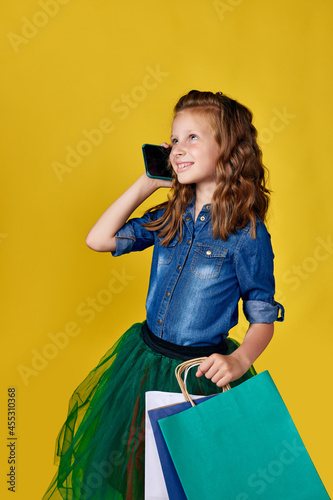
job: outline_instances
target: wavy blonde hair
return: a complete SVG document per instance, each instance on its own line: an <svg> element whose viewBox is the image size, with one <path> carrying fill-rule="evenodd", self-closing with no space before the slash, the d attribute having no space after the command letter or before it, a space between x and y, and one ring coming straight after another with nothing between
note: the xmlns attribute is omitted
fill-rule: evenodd
<svg viewBox="0 0 333 500"><path fill-rule="evenodd" d="M233 233L251 223L251 235L255 239L256 229L256 218L264 221L268 210L270 190L266 186L265 174L266 170L262 162L262 153L257 142L257 131L252 122L253 116L250 110L241 104L221 93L204 92L193 90L180 98L174 109L174 117L182 111L187 110L200 114L207 121L211 128L215 139L220 148L220 153L216 168L216 188L212 198L212 216L213 236L225 240ZM147 212L153 212L159 209L164 208L164 214L155 221L144 224L147 229L159 231L159 237L163 239L162 244L166 246L177 235L182 239L183 227L183 214L188 204L192 201L195 194L195 185L183 185L178 182L176 174L173 172L173 183L166 202L152 208Z"/></svg>

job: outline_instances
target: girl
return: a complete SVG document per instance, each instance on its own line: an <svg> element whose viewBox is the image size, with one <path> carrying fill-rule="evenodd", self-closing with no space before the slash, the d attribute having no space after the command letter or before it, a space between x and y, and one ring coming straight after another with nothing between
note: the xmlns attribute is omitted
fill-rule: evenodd
<svg viewBox="0 0 333 500"><path fill-rule="evenodd" d="M270 193L265 184L265 172L251 113L247 108L221 93L191 91L180 99L176 106L172 128L170 162L173 172L173 182L148 178L145 173L117 200L107 209L88 234L87 245L94 250L111 252L116 256L154 246L150 281L146 305L147 320L132 326L107 353L74 393L70 401L68 417L58 437L57 454L60 459L58 472L44 498L140 500L144 498L144 412L145 390L178 391L173 369L182 361L204 355L206 359L188 378L188 390L194 394L214 394L228 383L235 386L255 374L252 364L272 339L274 321L283 319L283 307L274 300L273 254L269 235L264 224ZM150 210L141 218L128 219L134 210L155 191L162 187L171 188L168 201ZM242 298L243 310L250 324L242 345L228 337L228 332L238 322L238 302Z"/></svg>

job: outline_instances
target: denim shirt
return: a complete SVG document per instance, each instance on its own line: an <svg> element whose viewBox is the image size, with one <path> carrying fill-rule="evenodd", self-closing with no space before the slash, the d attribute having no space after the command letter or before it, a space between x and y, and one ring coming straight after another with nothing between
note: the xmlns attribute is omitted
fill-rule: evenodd
<svg viewBox="0 0 333 500"><path fill-rule="evenodd" d="M194 222L194 200L185 210L182 242L176 236L166 248L160 244L161 240L156 231L149 231L141 224L161 217L162 210L146 214L141 218L131 218L116 234L116 251L111 254L117 256L134 251L139 251L154 245L150 279L146 305L148 326L155 335L167 341L180 345L200 346L218 344L238 322L238 302L242 297L244 313L249 323L270 323L284 320L284 310L282 305L274 301L275 282L273 272L273 253L269 234L263 222L257 220L255 240L250 236L250 224L228 237L226 241L213 237L209 203L203 208Z"/></svg>

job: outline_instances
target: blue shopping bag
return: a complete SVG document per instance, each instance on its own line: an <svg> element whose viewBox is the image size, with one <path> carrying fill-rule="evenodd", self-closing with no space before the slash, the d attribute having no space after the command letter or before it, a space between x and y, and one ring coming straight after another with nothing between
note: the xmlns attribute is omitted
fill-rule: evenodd
<svg viewBox="0 0 333 500"><path fill-rule="evenodd" d="M169 498L173 500L187 500L187 498L184 491L165 441L158 423L160 419L183 412L191 407L191 402L184 402L158 408L148 411L148 416L149 416L155 439L156 444L161 465ZM207 396L195 400L195 404L199 404L215 396Z"/></svg>

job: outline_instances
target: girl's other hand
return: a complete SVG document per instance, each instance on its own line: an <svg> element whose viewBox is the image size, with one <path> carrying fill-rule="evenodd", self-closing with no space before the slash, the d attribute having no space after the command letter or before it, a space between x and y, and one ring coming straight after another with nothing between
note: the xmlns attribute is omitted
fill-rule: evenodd
<svg viewBox="0 0 333 500"><path fill-rule="evenodd" d="M223 355L215 353L207 358L199 365L196 375L199 377L205 374L206 378L211 379L218 387L222 387L227 384L239 378L246 373L246 372L264 350L272 339L274 331L274 323L254 323L250 325L248 330L242 343L235 351L228 355Z"/></svg>
<svg viewBox="0 0 333 500"><path fill-rule="evenodd" d="M250 368L245 361L238 357L237 350L229 355L223 355L216 353L213 354L206 359L200 364L196 373L197 378L204 375L219 387L222 387L231 382L239 378Z"/></svg>

